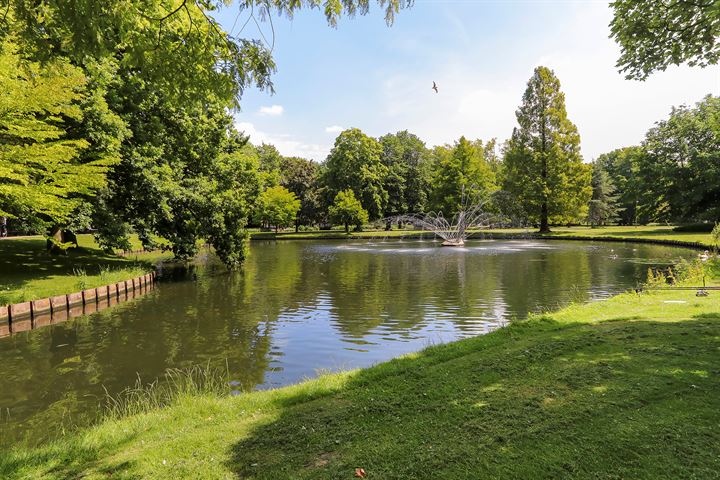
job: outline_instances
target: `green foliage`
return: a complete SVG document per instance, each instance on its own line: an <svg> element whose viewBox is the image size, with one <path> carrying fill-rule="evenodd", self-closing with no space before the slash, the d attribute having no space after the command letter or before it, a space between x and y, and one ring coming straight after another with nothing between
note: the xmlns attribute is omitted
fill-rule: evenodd
<svg viewBox="0 0 720 480"><path fill-rule="evenodd" d="M648 223L648 213L641 202L643 188L642 179L639 175L639 169L645 153L641 147L625 147L599 156L595 163L606 172L616 191L619 222L624 225L633 225L637 223Z"/></svg>
<svg viewBox="0 0 720 480"><path fill-rule="evenodd" d="M318 184L319 176L319 165L313 161L295 157L283 157L280 166L280 184L286 188L296 196L301 202L301 206L298 213L296 226L303 225L308 225L314 223L319 219L321 206L320 203L320 196Z"/></svg>
<svg viewBox="0 0 720 480"><path fill-rule="evenodd" d="M245 228L256 201L262 189L262 178L258 171L258 161L253 148L249 145L241 145L242 141L225 146L225 150L210 165L208 171L195 181L201 187L196 191L192 191L193 199L197 201L198 208L187 213L180 211L177 215L197 215L191 218L198 224L198 230L187 238L206 238L209 244L213 246L217 255L230 268L239 267L247 257L249 236Z"/></svg>
<svg viewBox="0 0 720 480"><path fill-rule="evenodd" d="M259 146L255 147L257 151L259 162L259 169L263 176L263 183L268 186L274 186L279 185L281 173L280 169L281 167L282 157L274 145L263 143Z"/></svg>
<svg viewBox="0 0 720 480"><path fill-rule="evenodd" d="M669 118L657 123L655 127L649 130L643 143L645 155L640 157L639 172L643 190L643 202L653 221L688 221L707 220L714 221L720 218L720 205L717 201L720 196L720 97L708 95L694 107L683 106L673 109Z"/></svg>
<svg viewBox="0 0 720 480"><path fill-rule="evenodd" d="M664 71L668 66L686 63L703 67L717 64L720 57L720 4L715 0L689 0L655 1L616 0L611 3L615 15L610 25L611 35L621 47L621 55L616 66L630 79L644 80L654 71Z"/></svg>
<svg viewBox="0 0 720 480"><path fill-rule="evenodd" d="M330 203L341 192L348 189L352 190L355 197L359 198L363 207L368 213L371 219L381 218L387 204L388 196L384 183L388 173L388 168L380 161L384 150L378 141L366 135L358 129L350 129L341 133L335 140L335 144L324 165L322 176L322 182L325 189L326 202Z"/></svg>
<svg viewBox="0 0 720 480"><path fill-rule="evenodd" d="M128 0L124 2L44 0L7 0L0 11L0 41L4 42L0 79L4 91L10 92L0 102L24 102L24 106L0 104L0 111L14 112L15 117L0 117L1 150L0 155L0 215L15 217L26 227L38 228L38 216L56 229L71 222L76 209L102 188L94 202L93 222L101 229L97 237L105 249L127 248L129 234L134 231L149 246L154 235L168 239L177 258L187 258L195 253L199 238L208 238L228 266L238 265L245 256L247 218L262 187L278 184L280 156L275 147L262 145L256 151L223 158L247 141L234 132L228 112L237 107L241 94L249 85L272 90L270 76L275 68L270 46L254 39L234 37L223 30L213 16L232 2L220 0ZM237 5L238 9L266 20L274 13L291 16L298 10L320 8L332 26L341 15L366 14L370 2L353 0L314 1L251 0ZM395 14L412 3L406 0L377 0L386 10L386 21L391 24ZM25 63L21 64L11 40L20 43ZM240 162L240 171L227 171L226 163ZM114 164L107 187L103 188L107 168ZM23 75L40 79L31 86ZM87 225L87 214L82 211L82 223ZM245 192L233 198L233 191Z"/></svg>
<svg viewBox="0 0 720 480"><path fill-rule="evenodd" d="M44 64L22 61L15 44L6 39L0 46L0 119L0 216L16 218L47 226L68 221L75 209L105 183L105 175L113 159L104 157L86 158L81 153L91 145L85 139L74 139L68 131L71 125L82 121L83 112L82 103L93 105L92 101L85 99L86 79L81 70L60 58Z"/></svg>
<svg viewBox="0 0 720 480"><path fill-rule="evenodd" d="M580 137L575 126L567 117L564 94L560 91L560 82L550 69L538 66L529 82L520 107L516 113L519 127L515 128L505 150L504 167L504 189L517 196L532 220L539 223L541 232L548 232L550 223L568 223L585 219L592 190L590 185L591 166L583 164L580 152Z"/></svg>
<svg viewBox="0 0 720 480"><path fill-rule="evenodd" d="M618 189L621 223L627 224L655 222L713 222L720 218L720 206L717 201L720 196L720 97L708 96L693 107L685 106L674 108L668 119L657 122L647 133L641 146L624 148L602 155L598 159Z"/></svg>
<svg viewBox="0 0 720 480"><path fill-rule="evenodd" d="M100 229L98 239L105 249L125 246L127 235L134 230L147 245L153 235L167 239L178 258L188 258L196 253L199 238L206 239L229 267L241 264L246 254L246 234L244 230L256 199L263 187L256 150L232 128L232 119L226 111L224 103L210 98L203 104L178 102L157 86L121 68L109 88L110 107L122 118L131 133L121 146L122 161L109 175L109 185L96 200L96 224Z"/></svg>
<svg viewBox="0 0 720 480"><path fill-rule="evenodd" d="M346 233L349 233L349 226L353 225L359 228L369 220L369 214L362 206L360 202L355 196L352 190L348 189L338 193L335 197L333 205L329 209L329 215L332 222L336 224L344 225Z"/></svg>
<svg viewBox="0 0 720 480"><path fill-rule="evenodd" d="M233 36L223 30L213 16L232 2L224 0L126 0L121 2L98 0L78 0L69 5L63 0L45 0L39 4L34 0L6 0L10 14L5 14L2 27L11 27L38 57L48 58L64 54L80 64L88 58L116 58L123 65L178 97L192 101L212 95L226 103L238 98L247 87L272 88L270 77L275 68L270 46L258 40ZM365 0L302 0L289 2L284 0L251 0L238 3L239 14L256 12L261 20L277 13L291 17L299 10L321 8L329 24L335 26L341 15L367 14L371 3ZM411 0L377 0L385 8L387 24L391 24L396 13L411 5Z"/></svg>
<svg viewBox="0 0 720 480"><path fill-rule="evenodd" d="M295 222L297 214L301 207L301 203L294 193L281 186L274 186L266 189L258 198L257 213L258 220L270 226L274 226L276 232L281 228L288 226Z"/></svg>
<svg viewBox="0 0 720 480"><path fill-rule="evenodd" d="M406 130L380 137L379 141L383 149L382 162L387 168L387 175L384 182L385 188L388 193L388 201L385 211L385 216L390 216L408 213L419 213L424 211L428 200L430 177L430 165L427 148L420 138Z"/></svg>
<svg viewBox="0 0 720 480"><path fill-rule="evenodd" d="M711 233L711 236L713 241L716 248L720 248L720 223L716 223Z"/></svg>
<svg viewBox="0 0 720 480"><path fill-rule="evenodd" d="M592 190L592 195L589 206L588 213L588 220L592 226L602 226L615 221L617 218L618 209L617 204L617 196L615 192L615 188L608 174L599 162L594 162L592 166L592 178L591 182Z"/></svg>
<svg viewBox="0 0 720 480"><path fill-rule="evenodd" d="M452 146L444 146L436 147L433 151L433 170L431 183L432 187L430 198L431 209L442 213L449 218L459 210L463 202L463 196L472 201L486 200L496 188L494 172L485 159L482 142L470 142L463 136Z"/></svg>

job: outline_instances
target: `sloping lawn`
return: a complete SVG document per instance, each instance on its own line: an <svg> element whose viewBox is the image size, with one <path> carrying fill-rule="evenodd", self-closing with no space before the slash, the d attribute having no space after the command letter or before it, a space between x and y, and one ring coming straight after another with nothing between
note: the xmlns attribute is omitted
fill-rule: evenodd
<svg viewBox="0 0 720 480"><path fill-rule="evenodd" d="M98 248L90 235L80 235L78 238L79 248L70 249L67 255L52 255L47 252L45 239L39 236L33 237L12 238L0 240L0 305L2 305L69 293L88 288L92 288L139 276L150 271L154 262L170 255L154 253L135 255L126 258L107 254Z"/></svg>
<svg viewBox="0 0 720 480"><path fill-rule="evenodd" d="M690 291L624 294L604 302L574 307L513 325L489 335L438 346L364 370L325 376L292 387L237 396L181 395L172 406L121 419L113 419L40 448L0 453L0 478L154 478L353 479L357 468L363 468L370 479L593 478L632 479L681 478L717 478L720 471L720 292L703 298Z"/></svg>

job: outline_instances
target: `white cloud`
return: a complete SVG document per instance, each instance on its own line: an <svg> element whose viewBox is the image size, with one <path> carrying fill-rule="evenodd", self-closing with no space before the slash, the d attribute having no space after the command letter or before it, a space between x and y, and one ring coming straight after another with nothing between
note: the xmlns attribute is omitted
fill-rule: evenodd
<svg viewBox="0 0 720 480"><path fill-rule="evenodd" d="M261 106L258 112L262 115L273 116L280 116L284 113L284 109L282 105L273 105L271 106Z"/></svg>
<svg viewBox="0 0 720 480"><path fill-rule="evenodd" d="M334 126L329 126L325 128L325 132L328 133L340 133L345 130L345 128L337 125L332 125Z"/></svg>
<svg viewBox="0 0 720 480"><path fill-rule="evenodd" d="M250 141L256 145L263 143L268 143L274 145L283 156L293 156L311 159L319 162L324 160L327 156L331 148L329 145L324 145L304 142L293 135L287 134L278 134L270 133L258 130L253 123L237 121L235 125L238 130L243 132L250 137Z"/></svg>

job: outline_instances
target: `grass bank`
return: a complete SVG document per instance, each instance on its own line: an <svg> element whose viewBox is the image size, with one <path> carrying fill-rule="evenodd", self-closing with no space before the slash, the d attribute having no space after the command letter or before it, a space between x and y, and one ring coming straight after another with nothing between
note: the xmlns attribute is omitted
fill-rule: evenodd
<svg viewBox="0 0 720 480"><path fill-rule="evenodd" d="M587 478L716 478L720 467L720 293L698 298L693 291L661 291L647 294L623 294L603 302L570 307L556 313L536 317L484 336L437 346L368 369L324 376L291 387L230 397L207 394L180 395L171 406L105 422L37 449L0 453L0 478L153 478L352 479L356 468L363 468L370 479Z"/></svg>
<svg viewBox="0 0 720 480"><path fill-rule="evenodd" d="M12 238L0 240L0 305L20 302L73 292L84 289L96 287L136 277L150 271L153 264L163 258L169 258L170 254L157 253L135 254L125 257L105 253L96 244L91 235L78 235L79 248L69 249L68 255L52 255L47 252L45 239L39 236Z"/></svg>
<svg viewBox="0 0 720 480"><path fill-rule="evenodd" d="M631 241L647 241L699 243L711 249L713 243L712 236L708 233L674 232L672 226L612 226L599 228L581 227L555 227L551 234L540 235L533 229L499 229L485 230L473 232L473 237L479 238L506 237L514 237L563 238L578 237L590 240L606 240L611 239ZM286 232L275 233L271 232L253 232L251 238L255 240L270 239L333 239L394 238L416 238L424 236L432 239L432 233L410 230L369 230L347 234L341 230L330 231Z"/></svg>

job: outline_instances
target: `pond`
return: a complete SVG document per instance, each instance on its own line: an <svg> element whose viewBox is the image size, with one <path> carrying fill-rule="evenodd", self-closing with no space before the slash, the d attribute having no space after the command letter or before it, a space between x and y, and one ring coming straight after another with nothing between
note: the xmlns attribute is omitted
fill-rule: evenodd
<svg viewBox="0 0 720 480"><path fill-rule="evenodd" d="M526 317L531 312L552 310L574 301L594 301L635 286L645 278L649 266L667 265L695 255L692 251L665 246L559 241L469 241L465 248L440 248L437 242L389 240L383 242L305 241L254 242L244 271L226 274L212 260L171 281L167 279L147 295L95 314L0 339L0 444L37 443L66 429L93 421L107 392L114 393L134 384L138 376L149 383L170 367L183 367L210 362L228 368L235 390L247 390L285 385L316 375L318 370L337 370L367 366L433 344L486 333L509 321Z"/></svg>

